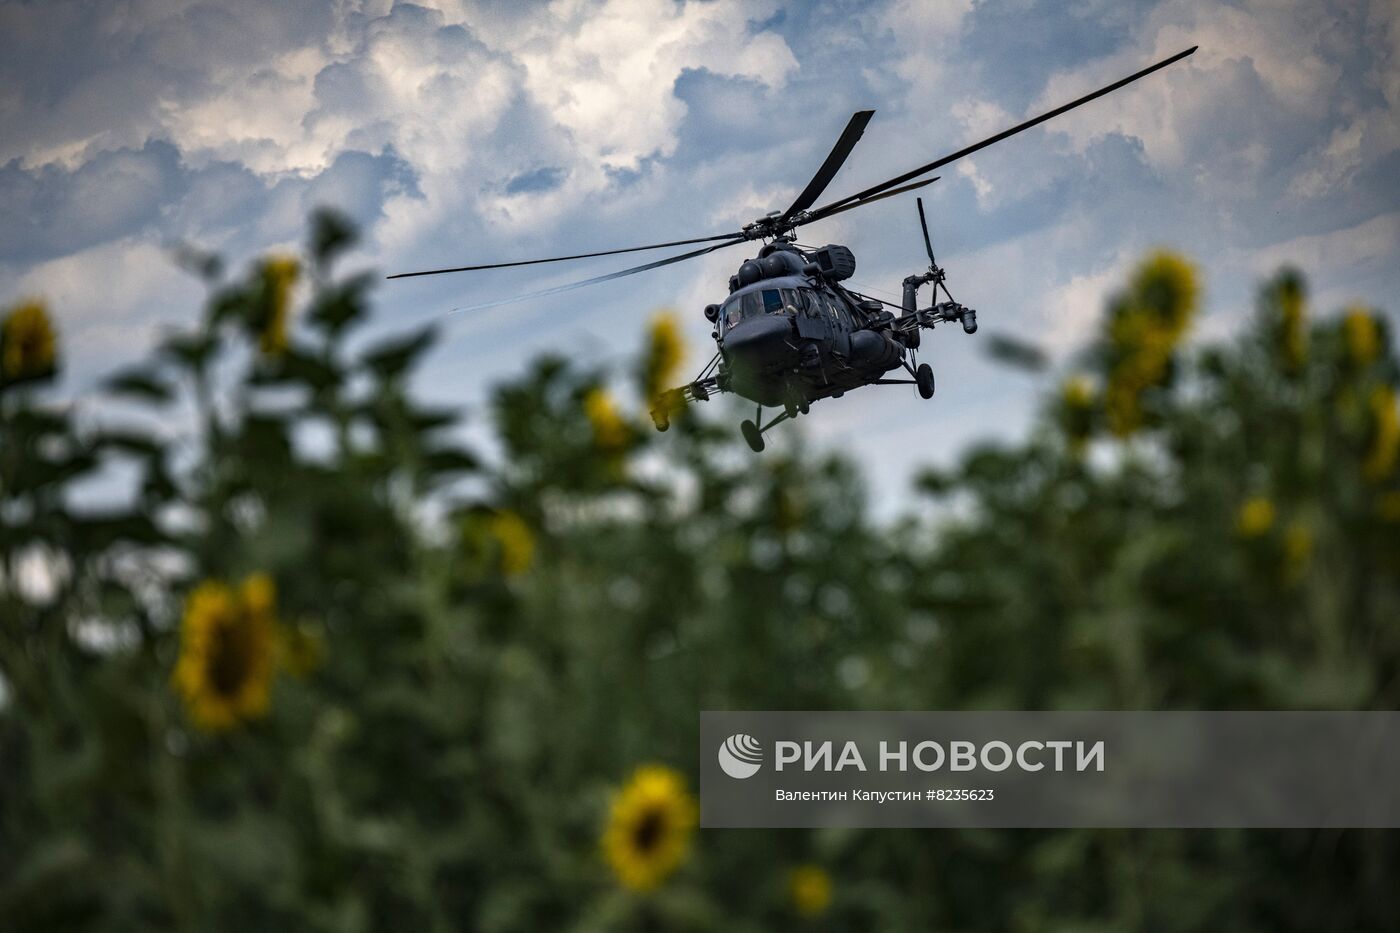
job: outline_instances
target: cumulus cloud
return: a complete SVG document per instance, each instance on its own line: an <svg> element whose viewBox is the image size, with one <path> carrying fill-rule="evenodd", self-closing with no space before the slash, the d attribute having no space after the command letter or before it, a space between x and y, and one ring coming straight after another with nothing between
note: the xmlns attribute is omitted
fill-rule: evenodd
<svg viewBox="0 0 1400 933"><path fill-rule="evenodd" d="M151 142L138 150L124 149L102 152L71 170L54 163L32 170L24 169L17 158L0 169L0 198L6 206L7 223L0 225L0 261L28 261L66 254L145 228L159 217L162 207L178 197L185 185L178 152L167 143Z"/></svg>
<svg viewBox="0 0 1400 933"><path fill-rule="evenodd" d="M10 221L0 233L0 284L40 284L47 273L65 290L62 258L100 260L111 274L105 304L137 304L149 291L141 268L171 240L193 240L239 254L294 240L313 206L332 202L358 219L383 254L427 255L500 241L502 233L545 237L561 217L623 211L649 194L638 178L661 173L655 163L675 153L687 108L674 89L683 73L701 71L778 88L797 69L782 37L750 24L773 6L728 0L711 3L563 2L532 10L467 3L392 3L385 0L254 0L234 6L193 0L136 0L103 8L74 2L1 6L0 187Z"/></svg>
<svg viewBox="0 0 1400 933"><path fill-rule="evenodd" d="M1396 286L1395 192L1400 186L1400 26L1393 1L1239 0L1231 3L1016 0L1006 3L827 0L797 6L773 0L558 0L545 4L371 0L125 0L121 3L0 4L0 188L9 221L0 232L0 290L51 295L64 318L68 344L83 361L138 353L152 329L195 301L194 289L165 258L170 240L193 240L238 256L293 241L313 205L335 202L366 226L365 254L388 271L645 242L722 231L784 204L806 181L853 110L875 106L878 115L827 195L835 197L884 179L1195 43L1202 47L1190 61L967 161L924 192L936 248L959 298L982 309L987 326L1016 330L1064 355L1096 323L1104 291L1146 247L1175 244L1204 261L1213 302L1247 301L1254 275L1283 257L1344 270L1366 298ZM742 248L680 267L454 324L453 364L432 371L433 387L467 397L536 349L610 345L652 306L679 303L696 341L709 334L698 308L720 297ZM925 347L940 372L940 399L960 408L949 429L911 437L928 412L887 395L875 457L888 475L968 437L988 423L1024 424L1029 399L974 360L976 339L937 335ZM848 242L859 255L858 282L888 292L925 262L911 199L899 197L808 229L810 242ZM537 267L467 280L409 280L381 296L396 324L459 304L464 293L495 297L618 267ZM870 399L853 396L816 427L832 444L846 444L868 424ZM960 380L979 381L985 390L959 396Z"/></svg>
<svg viewBox="0 0 1400 933"><path fill-rule="evenodd" d="M224 243L232 230L245 242L279 242L298 234L308 212L318 204L334 204L362 222L373 223L389 197L416 193L415 172L390 148L379 154L343 151L322 171L310 176L261 175L236 162L212 162L198 168L187 164L176 147L164 141L149 141L140 150L103 151L69 169L56 162L28 170L17 159L0 169L0 197L6 205L8 223L0 227L0 263L34 262L75 253L103 243L148 235L164 243L188 238Z"/></svg>

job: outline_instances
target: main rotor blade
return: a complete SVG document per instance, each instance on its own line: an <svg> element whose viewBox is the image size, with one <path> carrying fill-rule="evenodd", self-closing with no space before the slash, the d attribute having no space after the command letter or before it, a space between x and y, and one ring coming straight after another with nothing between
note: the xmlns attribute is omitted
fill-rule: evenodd
<svg viewBox="0 0 1400 933"><path fill-rule="evenodd" d="M804 189L784 213L781 220L786 221L794 215L808 208L820 196L839 170L861 137L866 126L873 115L873 109L854 113L826 159Z"/></svg>
<svg viewBox="0 0 1400 933"><path fill-rule="evenodd" d="M393 274L386 276L387 280L459 272L523 266L597 257L729 239L742 236L739 232L687 239L656 244L529 260L512 261Z"/></svg>
<svg viewBox="0 0 1400 933"><path fill-rule="evenodd" d="M936 176L909 184L860 200L853 201L849 203L838 203L815 211L794 226L800 226L815 222L842 213L846 211L904 193L922 188L939 180L941 176Z"/></svg>
<svg viewBox="0 0 1400 933"><path fill-rule="evenodd" d="M936 268L936 264L926 221L925 211L922 202L922 198L916 199L922 231L931 268Z"/></svg>
<svg viewBox="0 0 1400 933"><path fill-rule="evenodd" d="M746 242L745 237L739 236L728 241L669 257L642 265L578 281L505 298L452 309L452 313L480 310L556 294L646 271L700 256L724 248Z"/></svg>
<svg viewBox="0 0 1400 933"><path fill-rule="evenodd" d="M851 201L867 201L874 195L928 172L932 171L1094 100L1174 63L1194 53L1199 46L1193 46L1120 80L1077 99L913 170L826 206L828 209L842 206Z"/></svg>

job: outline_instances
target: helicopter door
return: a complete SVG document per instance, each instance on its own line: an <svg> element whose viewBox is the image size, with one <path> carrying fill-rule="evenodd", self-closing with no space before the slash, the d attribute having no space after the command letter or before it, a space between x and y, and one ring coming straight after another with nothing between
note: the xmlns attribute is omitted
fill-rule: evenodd
<svg viewBox="0 0 1400 933"><path fill-rule="evenodd" d="M824 293L817 293L815 297L827 319L829 338L833 349L840 354L848 356L850 352L849 339L849 322L844 310L834 298Z"/></svg>
<svg viewBox="0 0 1400 933"><path fill-rule="evenodd" d="M820 305L815 294L807 290L795 290L795 303L797 307L796 324L799 337L806 339L825 340L830 330L824 308Z"/></svg>

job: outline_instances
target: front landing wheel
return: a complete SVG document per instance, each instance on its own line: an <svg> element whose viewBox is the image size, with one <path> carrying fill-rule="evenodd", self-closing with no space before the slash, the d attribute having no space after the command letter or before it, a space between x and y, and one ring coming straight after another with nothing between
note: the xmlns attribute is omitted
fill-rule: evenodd
<svg viewBox="0 0 1400 933"><path fill-rule="evenodd" d="M933 371L929 364L925 363L918 366L916 372L916 382L919 394L925 399L931 399L935 391L935 383Z"/></svg>
<svg viewBox="0 0 1400 933"><path fill-rule="evenodd" d="M746 420L741 423L741 432L746 442L752 451L757 452L762 452L766 446L759 428L753 421Z"/></svg>

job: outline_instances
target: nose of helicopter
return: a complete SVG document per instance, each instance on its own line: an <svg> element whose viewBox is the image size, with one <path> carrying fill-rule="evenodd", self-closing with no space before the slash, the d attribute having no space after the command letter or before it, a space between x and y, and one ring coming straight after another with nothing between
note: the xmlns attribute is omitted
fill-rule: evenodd
<svg viewBox="0 0 1400 933"><path fill-rule="evenodd" d="M741 321L724 336L724 349L733 366L745 370L747 374L756 374L783 364L792 351L791 340L791 321L786 315L770 314Z"/></svg>

